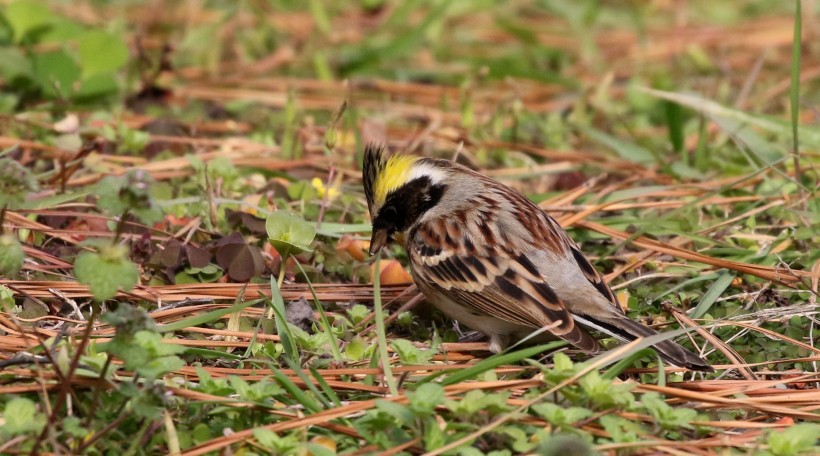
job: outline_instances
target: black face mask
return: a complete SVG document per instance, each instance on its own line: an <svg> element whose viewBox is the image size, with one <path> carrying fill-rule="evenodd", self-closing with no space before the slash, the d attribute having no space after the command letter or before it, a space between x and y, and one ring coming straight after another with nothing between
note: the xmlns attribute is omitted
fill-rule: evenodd
<svg viewBox="0 0 820 456"><path fill-rule="evenodd" d="M408 183L389 194L385 203L373 219L373 234L371 240L371 254L374 254L390 241L395 233L404 231L414 224L422 215L437 204L440 200L446 187L442 184L433 184L430 176L423 176Z"/></svg>

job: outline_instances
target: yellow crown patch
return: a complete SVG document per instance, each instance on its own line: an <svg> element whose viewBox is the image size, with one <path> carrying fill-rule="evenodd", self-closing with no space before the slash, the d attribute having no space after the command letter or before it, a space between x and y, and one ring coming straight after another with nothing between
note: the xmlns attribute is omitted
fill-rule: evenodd
<svg viewBox="0 0 820 456"><path fill-rule="evenodd" d="M381 206L385 201L389 193L405 184L412 166L420 158L412 155L395 154L389 158L377 178L375 183L374 190L375 202L377 206Z"/></svg>

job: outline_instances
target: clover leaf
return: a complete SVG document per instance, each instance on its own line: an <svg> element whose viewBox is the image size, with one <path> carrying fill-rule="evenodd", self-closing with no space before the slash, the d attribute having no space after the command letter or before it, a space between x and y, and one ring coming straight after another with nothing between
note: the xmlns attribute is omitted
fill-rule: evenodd
<svg viewBox="0 0 820 456"><path fill-rule="evenodd" d="M314 226L298 216L282 211L278 211L273 213L266 219L266 230L269 237L269 241L279 253L284 258L292 254L297 254L304 251L312 251L310 244L316 235L316 231Z"/></svg>
<svg viewBox="0 0 820 456"><path fill-rule="evenodd" d="M120 288L126 291L131 290L136 284L139 278L139 272L135 264L128 259L126 247L119 245L103 245L98 252L82 252L75 261L74 266L75 275L80 282L88 285L94 299L101 302L114 297Z"/></svg>
<svg viewBox="0 0 820 456"><path fill-rule="evenodd" d="M38 412L35 403L28 399L24 398L11 398L5 405L5 409L2 413L2 417L5 421L4 426L0 427L0 436L4 436L8 437L23 434L39 433L46 423L46 417L42 412Z"/></svg>
<svg viewBox="0 0 820 456"><path fill-rule="evenodd" d="M9 234L0 234L0 275L12 276L17 274L22 267L25 255L21 243L13 236Z"/></svg>
<svg viewBox="0 0 820 456"><path fill-rule="evenodd" d="M0 207L6 206L12 209L18 208L25 200L28 193L35 192L40 188L36 178L29 169L24 167L16 161L2 156L0 159Z"/></svg>
<svg viewBox="0 0 820 456"><path fill-rule="evenodd" d="M411 365L420 365L428 363L435 353L435 350L422 350L414 346L412 342L404 339L396 339L391 342L391 345L398 355L402 364Z"/></svg>
<svg viewBox="0 0 820 456"><path fill-rule="evenodd" d="M123 176L107 176L95 185L95 194L99 195L98 207L108 214L119 215L129 211L145 223L150 224L162 219L163 215L162 209L157 205L151 193L156 184L151 174L141 171L132 171Z"/></svg>

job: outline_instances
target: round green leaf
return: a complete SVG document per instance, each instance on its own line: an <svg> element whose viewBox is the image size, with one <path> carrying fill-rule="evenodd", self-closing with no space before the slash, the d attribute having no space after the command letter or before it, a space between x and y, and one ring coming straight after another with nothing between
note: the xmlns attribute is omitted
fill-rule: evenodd
<svg viewBox="0 0 820 456"><path fill-rule="evenodd" d="M417 390L409 394L410 398L410 406L415 412L421 415L426 415L432 413L436 407L444 402L445 396L443 387L436 383L424 383Z"/></svg>
<svg viewBox="0 0 820 456"><path fill-rule="evenodd" d="M52 51L36 54L32 57L33 71L34 77L41 90L52 97L65 96L73 93L75 82L79 80L80 74L80 69L72 56L63 50Z"/></svg>
<svg viewBox="0 0 820 456"><path fill-rule="evenodd" d="M137 268L126 256L126 249L118 245L102 247L99 253L89 252L82 252L75 261L74 266L75 275L80 282L88 285L95 300L102 301L113 298L119 289L130 291L136 284L140 275Z"/></svg>
<svg viewBox="0 0 820 456"><path fill-rule="evenodd" d="M367 350L368 346L361 337L355 337L345 345L345 356L350 360L354 361L358 361L364 358L367 354Z"/></svg>
<svg viewBox="0 0 820 456"><path fill-rule="evenodd" d="M409 365L418 365L427 364L435 353L435 350L422 350L414 346L412 342L404 339L396 339L391 342L391 345L398 355L402 364Z"/></svg>
<svg viewBox="0 0 820 456"><path fill-rule="evenodd" d="M25 201L27 194L38 190L39 186L36 178L29 169L23 166L16 161L6 157L0 157L0 207L7 206L11 209L16 209Z"/></svg>
<svg viewBox="0 0 820 456"><path fill-rule="evenodd" d="M12 398L5 405L3 416L5 420L4 426L0 430L0 435L12 436L22 434L40 432L46 422L46 418L44 414L37 411L35 403L25 398Z"/></svg>
<svg viewBox="0 0 820 456"><path fill-rule="evenodd" d="M79 40L77 49L80 63L82 70L82 79L85 80L92 76L100 74L112 73L118 70L127 62L128 56L128 49L122 38L111 34L101 30L90 30L82 34Z"/></svg>
<svg viewBox="0 0 820 456"><path fill-rule="evenodd" d="M75 22L68 18L55 15L51 15L53 20L43 31L36 34L36 39L39 44L57 44L62 45L68 42L74 42L87 30L82 24Z"/></svg>
<svg viewBox="0 0 820 456"><path fill-rule="evenodd" d="M269 241L278 252L284 257L304 251L311 251L310 243L312 242L316 234L315 227L298 216L282 211L278 211L271 214L266 221L266 230L269 237Z"/></svg>
<svg viewBox="0 0 820 456"><path fill-rule="evenodd" d="M149 173L133 171L123 176L107 176L96 184L94 193L99 196L98 207L111 214L119 215L128 210L145 223L150 224L161 219L163 215L162 209L156 204L151 193L156 183Z"/></svg>
<svg viewBox="0 0 820 456"><path fill-rule="evenodd" d="M116 94L119 89L114 73L103 73L101 74L95 74L83 79L81 85L73 97L77 100L84 100Z"/></svg>
<svg viewBox="0 0 820 456"><path fill-rule="evenodd" d="M31 60L26 56L21 48L17 47L0 47L0 75L9 82L18 77L30 78L33 72Z"/></svg>
<svg viewBox="0 0 820 456"><path fill-rule="evenodd" d="M53 22L55 17L43 3L37 1L27 0L21 0L13 2L5 7L3 14L14 32L14 38L16 42L21 42L27 33L46 26Z"/></svg>
<svg viewBox="0 0 820 456"><path fill-rule="evenodd" d="M23 248L19 241L14 236L7 234L0 235L0 275L11 276L17 274L22 267L24 256Z"/></svg>

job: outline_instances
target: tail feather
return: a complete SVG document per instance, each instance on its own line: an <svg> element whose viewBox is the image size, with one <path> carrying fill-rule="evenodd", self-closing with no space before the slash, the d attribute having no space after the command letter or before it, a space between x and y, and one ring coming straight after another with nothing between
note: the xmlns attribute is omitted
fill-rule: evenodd
<svg viewBox="0 0 820 456"><path fill-rule="evenodd" d="M624 342L632 341L640 337L648 337L658 335L657 331L627 317L616 317L605 320L601 319L575 315L577 321L593 329L603 332ZM715 370L699 356L671 340L665 340L652 345L663 359L672 364L692 370L706 372L711 372Z"/></svg>

